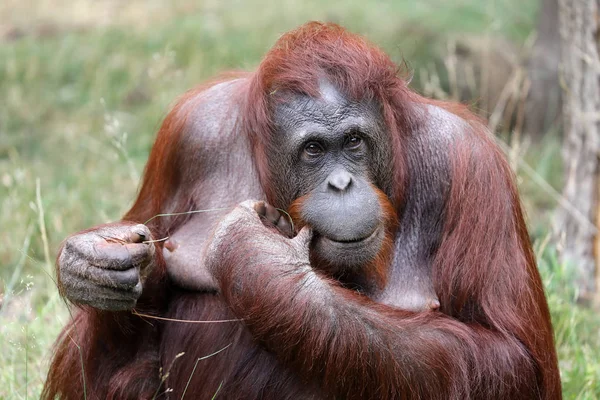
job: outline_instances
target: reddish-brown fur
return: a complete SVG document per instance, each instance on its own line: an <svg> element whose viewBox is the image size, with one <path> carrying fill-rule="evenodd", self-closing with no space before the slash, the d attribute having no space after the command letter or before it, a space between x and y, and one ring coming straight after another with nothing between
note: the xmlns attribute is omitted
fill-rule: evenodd
<svg viewBox="0 0 600 400"><path fill-rule="evenodd" d="M283 36L238 93L243 102L241 128L250 136L261 183L269 201L276 195L265 160L273 132L271 117L274 105L289 91L318 96L318 81L323 71L339 91L357 100L372 99L379 102L392 142L395 166L393 205L400 216L407 183L403 137L417 131L421 122L409 104L440 106L468 122L469 131L448 150L452 162L450 195L446 207L442 237L433 266L433 281L441 306L439 312L412 313L383 305L325 278L318 280L319 292L304 290L292 273L265 285L273 266L253 264L252 254L261 251L245 236L231 238L231 257L224 261L220 295L200 295L170 288L162 261L150 277L136 309L180 319L205 320L240 319L244 322L197 324L145 320L129 312L113 313L83 308L59 337L43 398L83 399L84 389L88 399L152 398L159 385L159 367L171 372L158 393L173 387L173 398L181 398L189 378L186 398L211 398L221 383L226 381L219 393L224 398L307 398L307 392L321 398L557 399L561 398L559 375L547 305L524 222L518 196L509 167L483 127L463 106L428 100L410 91L395 66L383 52L337 26L311 23ZM184 183L178 181L178 141L193 94L178 103L162 125L148 162L139 198L124 219L142 223L156 214L203 207L184 195L171 198ZM158 238L185 222L182 218L152 220L152 230ZM240 280L254 289L250 296L235 289ZM195 361L228 345L227 349L207 360ZM188 353L174 361L180 350ZM489 198L490 186L497 196Z"/></svg>

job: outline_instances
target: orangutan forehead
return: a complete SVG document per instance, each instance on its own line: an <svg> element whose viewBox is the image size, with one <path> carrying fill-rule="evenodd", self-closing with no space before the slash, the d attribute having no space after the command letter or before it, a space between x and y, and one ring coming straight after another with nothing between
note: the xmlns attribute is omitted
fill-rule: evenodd
<svg viewBox="0 0 600 400"><path fill-rule="evenodd" d="M333 103L344 104L348 103L347 96L343 95L336 86L332 83L326 78L321 78L318 83L319 97L326 103Z"/></svg>
<svg viewBox="0 0 600 400"><path fill-rule="evenodd" d="M294 95L288 98L277 106L276 105L274 119L278 128L291 129L305 128L315 130L317 126L327 130L338 130L344 126L368 130L373 128L380 119L379 110L370 103L348 101L339 92L327 90L323 97L315 98L305 95Z"/></svg>
<svg viewBox="0 0 600 400"><path fill-rule="evenodd" d="M349 98L330 81L323 78L318 81L318 97L314 97L306 94L292 93L279 93L277 103L275 106L275 122L279 125L286 125L309 120L315 123L321 123L334 124L342 122L342 120L378 120L380 116L379 108L376 102L371 100L355 101Z"/></svg>

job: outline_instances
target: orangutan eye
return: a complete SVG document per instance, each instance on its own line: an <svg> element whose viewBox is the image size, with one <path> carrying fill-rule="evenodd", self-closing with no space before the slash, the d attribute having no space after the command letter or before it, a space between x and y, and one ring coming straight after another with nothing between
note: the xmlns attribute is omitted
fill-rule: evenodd
<svg viewBox="0 0 600 400"><path fill-rule="evenodd" d="M358 149L362 145L363 141L361 137L356 135L350 135L352 136L348 136L345 142L345 146L347 149L354 150Z"/></svg>
<svg viewBox="0 0 600 400"><path fill-rule="evenodd" d="M304 152L309 156L312 157L316 157L322 155L324 151L323 147L317 142L312 141L306 144L304 148Z"/></svg>

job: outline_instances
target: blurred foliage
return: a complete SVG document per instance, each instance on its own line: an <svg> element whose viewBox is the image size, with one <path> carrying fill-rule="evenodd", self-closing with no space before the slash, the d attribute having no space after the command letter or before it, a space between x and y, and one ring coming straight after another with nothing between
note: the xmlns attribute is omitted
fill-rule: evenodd
<svg viewBox="0 0 600 400"><path fill-rule="evenodd" d="M43 381L51 343L69 316L58 296L52 279L53 259L62 239L72 232L118 218L131 204L157 127L176 96L207 78L225 70L253 69L279 35L309 20L336 21L383 47L395 61L408 60L408 67L416 71L426 68L439 74L444 82L443 56L450 40L463 35L507 39L520 46L529 38L535 19L537 0L395 1L290 1L176 1L4 0L0 5L0 207L0 295L4 295L0 318L0 398L38 397ZM551 246L543 246L540 268L546 284L555 327L566 398L600 398L598 316L576 303L572 288L572 269L557 263ZM519 183L536 243L543 243L549 228L549 212L557 205L528 174L519 169ZM561 172L558 140L550 136L544 143L522 149L521 155L539 177L559 189ZM419 90L420 78L416 72L413 84Z"/></svg>

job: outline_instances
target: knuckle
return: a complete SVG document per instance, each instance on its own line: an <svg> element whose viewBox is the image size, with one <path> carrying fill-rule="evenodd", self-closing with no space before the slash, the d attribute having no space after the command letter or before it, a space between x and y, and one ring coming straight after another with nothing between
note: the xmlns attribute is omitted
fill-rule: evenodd
<svg viewBox="0 0 600 400"><path fill-rule="evenodd" d="M149 229L146 225L142 224L137 224L133 226L133 229L142 233L149 233Z"/></svg>
<svg viewBox="0 0 600 400"><path fill-rule="evenodd" d="M260 202L261 201L253 200L245 200L239 204L240 207L248 209L253 209L255 205L259 204Z"/></svg>
<svg viewBox="0 0 600 400"><path fill-rule="evenodd" d="M75 249L77 249L77 241L75 236L71 236L64 241L64 244L62 248L61 255L61 259L62 257L63 256L67 256L74 253L79 252Z"/></svg>
<svg viewBox="0 0 600 400"><path fill-rule="evenodd" d="M249 214L248 209L244 206L240 205L234 209L227 215L225 217L222 221L222 225L229 227L241 220L246 219Z"/></svg>
<svg viewBox="0 0 600 400"><path fill-rule="evenodd" d="M59 260L58 267L58 271L60 275L61 279L63 279L72 275L73 275L72 268L71 264L69 263L62 262L62 264Z"/></svg>
<svg viewBox="0 0 600 400"><path fill-rule="evenodd" d="M82 257L78 254L75 254L63 251L58 258L57 263L58 270L62 278L63 277L76 276L78 271L79 271L86 265L80 261Z"/></svg>
<svg viewBox="0 0 600 400"><path fill-rule="evenodd" d="M94 249L93 251L94 244L98 242L95 236L88 233L76 234L66 239L62 248L59 258L59 263L64 263L75 262L79 259L83 259L87 260L93 257Z"/></svg>
<svg viewBox="0 0 600 400"><path fill-rule="evenodd" d="M258 219L259 215L258 216L257 208L263 204L266 208L269 204L263 201L251 200L246 200L238 205L234 211L235 212L237 211L239 215L245 215L255 217Z"/></svg>

